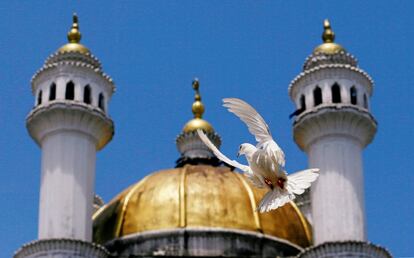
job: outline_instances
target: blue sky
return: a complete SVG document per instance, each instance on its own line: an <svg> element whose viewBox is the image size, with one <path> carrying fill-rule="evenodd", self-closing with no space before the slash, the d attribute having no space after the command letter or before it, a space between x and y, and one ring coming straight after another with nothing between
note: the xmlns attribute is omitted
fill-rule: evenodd
<svg viewBox="0 0 414 258"><path fill-rule="evenodd" d="M3 255L9 256L24 243L36 239L37 229L40 165L40 150L28 136L25 126L25 118L35 102L30 89L30 78L41 66L46 58L66 42L66 34L71 23L72 12L78 12L83 41L101 61L106 72L114 78L117 88L110 104L110 113L116 125L114 140L98 154L96 190L107 202L125 188L153 171L172 167L179 156L175 144L175 138L190 118L193 95L190 83L195 76L200 79L203 101L206 107L205 117L223 138L223 153L235 154L240 142L253 141L243 124L220 105L222 97L240 97L255 106L268 122L275 138L286 153L288 171L294 171L307 167L307 159L292 140L292 122L287 117L294 109L287 93L289 82L301 71L304 60L320 42L323 18L330 18L338 42L358 58L360 67L369 73L375 81L374 92L371 102L372 111L379 123L378 132L373 142L364 152L365 192L368 237L371 242L387 247L396 257L414 255L412 240L414 207L412 200L414 195L413 134L414 119L411 111L414 95L413 69L414 23L414 2L404 1L182 1L132 1L128 2L90 1L25 1L0 4L0 85L1 89L0 100L0 200L3 208L0 226L0 249Z"/></svg>

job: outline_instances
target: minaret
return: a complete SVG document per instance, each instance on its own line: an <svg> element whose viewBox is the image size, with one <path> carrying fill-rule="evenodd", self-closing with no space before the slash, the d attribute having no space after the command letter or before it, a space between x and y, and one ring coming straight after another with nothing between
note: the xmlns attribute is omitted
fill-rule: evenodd
<svg viewBox="0 0 414 258"><path fill-rule="evenodd" d="M307 153L309 160L309 167L320 168L320 176L311 189L311 210L315 245L329 241L366 240L364 201L364 189L362 151L373 139L376 132L377 124L370 111L369 100L373 90L373 82L369 75L358 67L357 60L341 46L334 42L335 35L331 28L329 21L325 19L324 24L323 41L306 60L302 72L292 81L289 87L289 93L297 108L296 115L293 126L294 139L300 148Z"/></svg>
<svg viewBox="0 0 414 258"><path fill-rule="evenodd" d="M44 65L32 78L32 91L35 97L35 105L26 120L29 133L42 150L38 240L22 247L14 257L106 257L107 253L104 249L90 243L92 235L92 217L94 197L95 171L96 152L104 147L112 138L114 132L113 123L108 114L108 103L115 89L112 79L104 73L97 58L93 56L87 48L80 43L81 35L79 31L78 18L74 14L72 27L68 34L69 43L63 46L54 54L47 59Z"/></svg>

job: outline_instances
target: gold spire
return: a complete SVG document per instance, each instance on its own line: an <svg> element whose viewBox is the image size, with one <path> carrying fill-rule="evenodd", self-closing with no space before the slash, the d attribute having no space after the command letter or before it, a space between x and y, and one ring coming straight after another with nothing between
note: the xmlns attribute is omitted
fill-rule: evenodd
<svg viewBox="0 0 414 258"><path fill-rule="evenodd" d="M194 118L202 118L202 114L204 113L204 106L202 102L201 101L201 97L199 91L199 82L197 78L196 77L193 81L192 86L195 91L195 101L192 106L192 111L194 115Z"/></svg>
<svg viewBox="0 0 414 258"><path fill-rule="evenodd" d="M322 40L323 38L324 43L330 43L334 42L335 36L334 32L332 31L330 23L328 19L325 19L324 22L324 31L322 35Z"/></svg>
<svg viewBox="0 0 414 258"><path fill-rule="evenodd" d="M205 110L204 107L203 103L201 101L201 97L199 89L199 82L197 78L195 78L192 83L192 86L195 92L195 96L193 105L192 106L192 110L194 117L193 119L188 122L187 123L184 127L183 129L184 133L194 132L198 129L202 129L206 132L213 132L214 130L212 126L208 122L201 118Z"/></svg>
<svg viewBox="0 0 414 258"><path fill-rule="evenodd" d="M78 19L78 17L76 13L74 13L73 16L73 22L71 30L69 31L67 36L68 38L69 43L79 43L81 38L81 34L79 30Z"/></svg>
<svg viewBox="0 0 414 258"><path fill-rule="evenodd" d="M74 12L73 17L73 23L71 28L67 35L68 41L70 43L68 43L61 47L61 48L57 51L62 53L65 52L77 52L85 54L89 52L89 49L88 49L83 45L79 43L81 39L81 34L79 30L78 16Z"/></svg>
<svg viewBox="0 0 414 258"><path fill-rule="evenodd" d="M328 54L334 54L340 51L345 51L345 50L341 45L334 43L335 38L335 34L332 29L330 23L328 19L325 19L323 24L324 30L322 35L322 39L324 43L320 45L316 48L314 49L314 53L319 52L319 53Z"/></svg>

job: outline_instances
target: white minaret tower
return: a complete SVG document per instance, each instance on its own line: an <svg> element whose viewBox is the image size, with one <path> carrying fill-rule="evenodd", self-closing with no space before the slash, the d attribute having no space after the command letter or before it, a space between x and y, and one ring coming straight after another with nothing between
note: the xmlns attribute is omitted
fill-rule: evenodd
<svg viewBox="0 0 414 258"><path fill-rule="evenodd" d="M293 127L295 141L302 150L306 152L309 158L309 167L320 168L320 176L311 189L311 219L313 224L314 240L315 245L330 241L366 241L364 202L364 189L362 151L373 139L376 132L377 124L370 111L369 101L373 88L373 82L369 75L358 67L357 60L342 47L334 42L334 34L327 19L324 23L323 39L324 43L316 48L312 54L306 59L303 70L291 83L289 87L290 98L295 102L297 109Z"/></svg>
<svg viewBox="0 0 414 258"><path fill-rule="evenodd" d="M96 152L104 147L112 138L114 132L113 123L108 114L108 102L115 88L111 78L103 73L98 59L94 57L86 47L79 43L81 36L76 15L74 15L72 28L68 34L69 43L65 45L47 59L44 65L32 78L32 91L35 97L35 105L27 118L27 127L30 135L42 149L40 198L38 240L22 247L14 257L68 257L106 257L107 253L103 248L91 243L92 233L92 218L94 194Z"/></svg>

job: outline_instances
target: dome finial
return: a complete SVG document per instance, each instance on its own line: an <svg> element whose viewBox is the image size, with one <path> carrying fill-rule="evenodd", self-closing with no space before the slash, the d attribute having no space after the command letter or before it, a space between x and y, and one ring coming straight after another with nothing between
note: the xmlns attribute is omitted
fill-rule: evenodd
<svg viewBox="0 0 414 258"><path fill-rule="evenodd" d="M187 164L208 164L217 166L221 163L214 155L212 151L204 144L196 133L199 129L205 132L216 147L219 148L221 142L220 137L214 130L214 129L210 123L202 118L204 111L204 105L201 101L201 97L199 89L200 85L198 78L194 78L192 82L192 87L195 92L194 101L192 105L192 111L194 115L194 118L187 122L184 126L181 133L176 140L177 147L181 155L181 156L177 161L177 167L181 167Z"/></svg>
<svg viewBox="0 0 414 258"><path fill-rule="evenodd" d="M204 105L201 101L201 96L199 90L199 80L195 77L192 83L192 86L195 92L194 103L193 101L192 107L192 111L195 117L188 122L187 122L183 129L184 133L194 132L198 130L196 129L201 129L205 131L206 132L214 132L214 131L213 127L205 120L201 118L205 110Z"/></svg>
<svg viewBox="0 0 414 258"><path fill-rule="evenodd" d="M69 31L67 36L68 38L69 43L79 43L81 39L81 34L79 30L78 17L76 13L74 13L73 16L73 23L70 31Z"/></svg>
<svg viewBox="0 0 414 258"><path fill-rule="evenodd" d="M192 106L192 111L194 115L194 118L202 118L202 114L204 113L204 106L202 102L201 103L201 98L199 90L199 82L198 78L195 78L192 83L192 86L195 91L195 101Z"/></svg>
<svg viewBox="0 0 414 258"><path fill-rule="evenodd" d="M335 38L335 34L331 28L331 27L330 23L328 19L325 19L324 22L324 31L322 35L322 40L323 38L324 43L333 43Z"/></svg>

